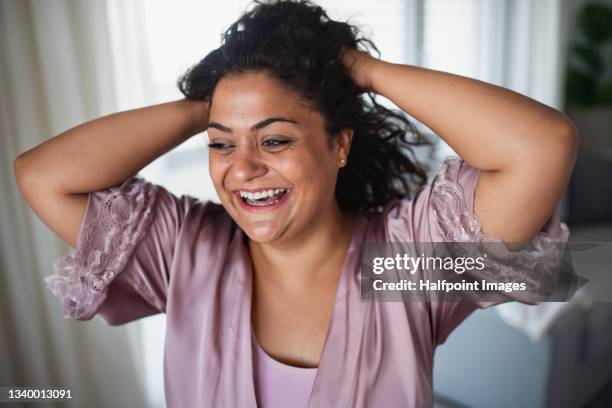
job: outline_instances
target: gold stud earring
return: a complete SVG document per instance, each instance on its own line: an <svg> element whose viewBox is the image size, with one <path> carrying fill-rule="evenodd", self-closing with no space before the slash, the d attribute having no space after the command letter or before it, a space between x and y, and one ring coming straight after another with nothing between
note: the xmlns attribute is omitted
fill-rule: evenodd
<svg viewBox="0 0 612 408"><path fill-rule="evenodd" d="M341 165L344 166L346 162L346 160L345 159L341 159L340 162Z"/></svg>

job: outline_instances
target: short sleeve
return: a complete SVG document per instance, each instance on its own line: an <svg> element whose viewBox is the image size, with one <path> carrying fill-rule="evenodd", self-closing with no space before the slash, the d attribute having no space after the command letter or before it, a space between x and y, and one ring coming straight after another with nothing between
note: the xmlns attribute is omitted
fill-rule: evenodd
<svg viewBox="0 0 612 408"><path fill-rule="evenodd" d="M133 176L121 184L107 189L89 193L87 205L78 236L76 247L53 263L54 274L45 278L46 285L62 303L65 318L87 320L98 314L109 324L120 324L165 311L170 270L177 237L187 214L198 199L185 195L178 198L162 187L149 182L139 176Z"/></svg>
<svg viewBox="0 0 612 408"><path fill-rule="evenodd" d="M394 227L397 236L398 224L409 230L411 237L417 242L447 242L492 243L498 252L497 256L504 265L511 264L513 273L521 273L523 279L530 279L536 287L542 287L537 280L549 281L551 277L533 273L533 265L559 265L561 253L559 244L567 243L569 235L568 227L560 221L558 210L554 213L542 229L536 235L525 249L520 251L509 251L501 240L483 233L481 224L474 210L474 196L480 172L458 157L450 157L445 160L435 178L410 201L404 200L394 210ZM502 301L491 302L477 301L455 301L431 302L430 308L433 337L438 344L442 343L452 331L477 308L484 308L507 301L513 300L530 303L510 294ZM495 279L499 273L500 278L509 279L501 275L509 270L491 262L492 267L486 272Z"/></svg>

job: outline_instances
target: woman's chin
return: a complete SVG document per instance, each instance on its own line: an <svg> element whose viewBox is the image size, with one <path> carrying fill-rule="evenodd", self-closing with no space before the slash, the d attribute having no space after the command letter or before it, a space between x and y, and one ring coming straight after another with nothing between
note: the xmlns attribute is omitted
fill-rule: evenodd
<svg viewBox="0 0 612 408"><path fill-rule="evenodd" d="M273 242L279 239L282 234L280 230L277 226L273 226L267 223L263 224L255 225L250 225L248 228L244 229L245 232L250 239L258 243L265 244Z"/></svg>

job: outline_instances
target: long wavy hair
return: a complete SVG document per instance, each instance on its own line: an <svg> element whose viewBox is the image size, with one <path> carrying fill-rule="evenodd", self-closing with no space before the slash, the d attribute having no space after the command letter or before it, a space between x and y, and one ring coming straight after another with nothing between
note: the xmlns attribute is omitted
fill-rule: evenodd
<svg viewBox="0 0 612 408"><path fill-rule="evenodd" d="M310 106L323 115L329 137L336 137L341 128L353 129L352 143L346 166L340 169L336 185L335 195L339 208L344 212L367 211L380 211L391 199L409 197L427 181L426 166L417 162L413 147L433 144L421 134L403 112L387 108L378 103L374 94L357 86L341 58L343 49L353 48L370 53L370 49L381 55L372 41L362 36L356 26L348 23L331 20L323 9L309 1L284 1L268 3L255 1L253 6L247 11L222 34L221 45L188 70L178 81L178 88L187 99L211 101L213 92L220 79L229 74L242 74L250 72L266 72L288 86Z"/></svg>

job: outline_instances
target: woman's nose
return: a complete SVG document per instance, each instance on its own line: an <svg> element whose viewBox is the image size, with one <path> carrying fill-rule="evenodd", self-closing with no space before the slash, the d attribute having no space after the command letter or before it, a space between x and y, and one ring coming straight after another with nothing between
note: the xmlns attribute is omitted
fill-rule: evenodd
<svg viewBox="0 0 612 408"><path fill-rule="evenodd" d="M242 181L249 181L258 177L265 175L267 171L267 167L263 161L259 158L257 153L252 151L247 151L236 154L234 157L234 161L232 164L232 172L235 178Z"/></svg>

